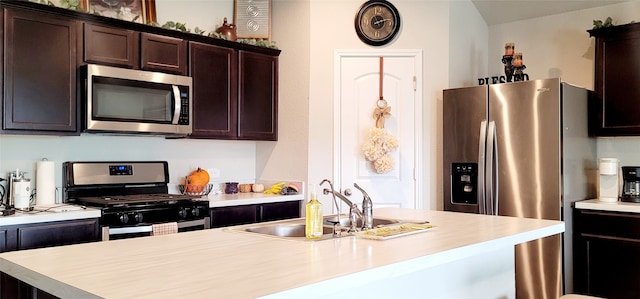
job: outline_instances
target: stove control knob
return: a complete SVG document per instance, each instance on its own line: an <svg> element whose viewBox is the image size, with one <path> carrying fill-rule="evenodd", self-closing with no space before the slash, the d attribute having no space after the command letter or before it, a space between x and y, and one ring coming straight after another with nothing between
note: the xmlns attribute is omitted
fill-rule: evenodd
<svg viewBox="0 0 640 299"><path fill-rule="evenodd" d="M187 210L185 208L181 208L179 212L178 213L179 217L182 218L186 218L188 214Z"/></svg>
<svg viewBox="0 0 640 299"><path fill-rule="evenodd" d="M120 214L119 217L120 222L124 224L128 223L129 221L129 216L126 214Z"/></svg>
<svg viewBox="0 0 640 299"><path fill-rule="evenodd" d="M192 209L191 213L194 217L198 217L200 213L200 209L196 207Z"/></svg>
<svg viewBox="0 0 640 299"><path fill-rule="evenodd" d="M140 223L143 222L143 218L144 218L142 213L136 213L134 216L135 221L136 223Z"/></svg>

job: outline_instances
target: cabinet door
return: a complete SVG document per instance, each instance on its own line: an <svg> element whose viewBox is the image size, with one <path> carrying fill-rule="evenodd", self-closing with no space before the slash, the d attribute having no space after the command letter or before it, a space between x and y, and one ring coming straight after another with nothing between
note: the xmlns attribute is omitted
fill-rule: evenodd
<svg viewBox="0 0 640 299"><path fill-rule="evenodd" d="M198 138L209 138L234 139L237 135L237 70L235 66L237 62L236 50L194 42L191 42L189 47L190 55L190 75L193 79L193 132L191 137Z"/></svg>
<svg viewBox="0 0 640 299"><path fill-rule="evenodd" d="M7 133L11 130L28 130L51 134L75 135L79 134L77 119L78 109L76 94L76 47L77 25L75 21L45 13L8 9L4 9L4 75L3 128Z"/></svg>
<svg viewBox="0 0 640 299"><path fill-rule="evenodd" d="M630 241L601 238L589 238L587 242L587 255L588 275L587 280L589 283L588 294L594 296L611 299L640 298L640 254L640 241Z"/></svg>
<svg viewBox="0 0 640 299"><path fill-rule="evenodd" d="M640 298L640 249L640 214L585 210L575 209L574 214L574 262L574 292L612 299L621 298Z"/></svg>
<svg viewBox="0 0 640 299"><path fill-rule="evenodd" d="M8 235L9 235L6 229L0 229L0 252L4 252L8 251L8 244L9 240L8 239Z"/></svg>
<svg viewBox="0 0 640 299"><path fill-rule="evenodd" d="M37 224L18 227L17 238L18 236L18 249L20 250L55 246L75 244L89 242L98 241L99 228L97 219L88 219L86 220L75 220L71 221L55 222L44 224Z"/></svg>
<svg viewBox="0 0 640 299"><path fill-rule="evenodd" d="M258 205L244 205L242 206L223 207L211 208L211 228L254 223L258 221L257 215Z"/></svg>
<svg viewBox="0 0 640 299"><path fill-rule="evenodd" d="M286 219L295 218L299 218L301 213L300 201L288 201L290 202L267 203L263 204L260 212L260 221L270 221Z"/></svg>
<svg viewBox="0 0 640 299"><path fill-rule="evenodd" d="M640 135L640 89L634 87L640 86L640 59L637 59L640 52L640 24L631 24L607 28L597 31L595 58L595 92L597 99L594 100L596 114L591 116L591 128L599 135L605 136L622 135Z"/></svg>
<svg viewBox="0 0 640 299"><path fill-rule="evenodd" d="M141 33L141 68L145 70L156 71L168 73L172 73L182 75L186 75L187 71L187 46L186 40L175 38L146 33Z"/></svg>
<svg viewBox="0 0 640 299"><path fill-rule="evenodd" d="M267 140L277 140L277 125L278 103L277 95L278 81L278 57L243 51L239 51L239 69L238 122L239 130L238 135L240 139Z"/></svg>
<svg viewBox="0 0 640 299"><path fill-rule="evenodd" d="M84 39L83 56L85 62L109 65L134 69L139 69L139 33L135 31L131 30L96 25L85 22L83 35Z"/></svg>

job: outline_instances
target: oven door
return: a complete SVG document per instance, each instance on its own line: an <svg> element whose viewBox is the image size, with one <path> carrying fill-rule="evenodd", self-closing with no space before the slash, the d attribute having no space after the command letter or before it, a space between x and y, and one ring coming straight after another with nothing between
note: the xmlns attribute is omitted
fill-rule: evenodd
<svg viewBox="0 0 640 299"><path fill-rule="evenodd" d="M115 227L103 226L101 231L102 235L102 241L139 237L152 236L153 226L150 224L143 224L145 225L140 225L120 227ZM179 233L184 232L197 230L210 229L210 217L205 217L202 219L182 221L177 222Z"/></svg>
<svg viewBox="0 0 640 299"><path fill-rule="evenodd" d="M185 134L191 134L191 78L183 76L153 72L125 69L96 65L87 65L86 70L85 102L86 112L85 131Z"/></svg>

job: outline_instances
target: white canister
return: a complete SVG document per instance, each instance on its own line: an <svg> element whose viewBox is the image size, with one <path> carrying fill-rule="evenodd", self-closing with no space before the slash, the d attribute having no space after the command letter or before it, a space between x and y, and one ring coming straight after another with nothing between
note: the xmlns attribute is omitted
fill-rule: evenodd
<svg viewBox="0 0 640 299"><path fill-rule="evenodd" d="M598 193L598 197L599 201L606 202L617 202L619 193L619 160L615 158L601 158L599 161L599 170Z"/></svg>
<svg viewBox="0 0 640 299"><path fill-rule="evenodd" d="M618 159L614 158L601 158L599 161L599 174L602 175L618 175L619 161Z"/></svg>
<svg viewBox="0 0 640 299"><path fill-rule="evenodd" d="M14 208L19 209L27 209L30 207L31 187L31 183L29 179L21 179L13 182L12 188L13 192L12 192L14 197L13 200L14 204Z"/></svg>

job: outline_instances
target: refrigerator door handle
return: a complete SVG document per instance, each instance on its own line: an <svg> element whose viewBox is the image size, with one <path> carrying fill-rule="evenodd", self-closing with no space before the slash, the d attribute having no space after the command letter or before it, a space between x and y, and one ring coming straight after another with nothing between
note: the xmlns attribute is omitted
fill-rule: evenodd
<svg viewBox="0 0 640 299"><path fill-rule="evenodd" d="M487 150L488 154L487 159L487 182L486 186L489 199L486 206L487 215L498 215L498 187L499 183L498 172L498 154L497 137L496 130L497 132L495 121L489 121L488 133Z"/></svg>
<svg viewBox="0 0 640 299"><path fill-rule="evenodd" d="M485 163L487 148L486 149L487 139L487 121L483 120L480 126L478 152L478 185L477 200L479 209L478 214L486 214L485 209L486 203L485 180Z"/></svg>

